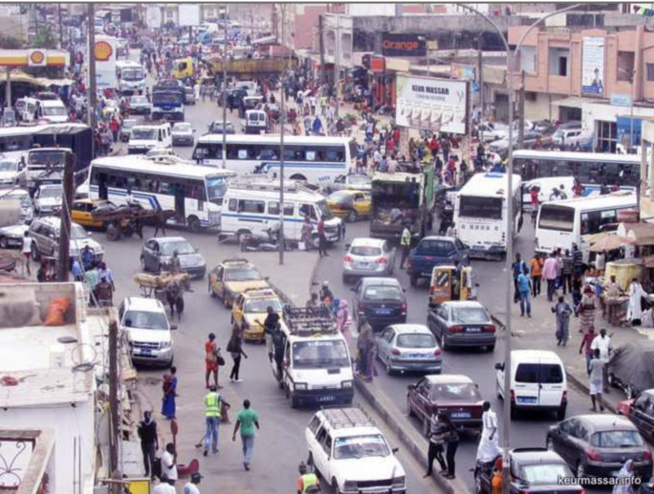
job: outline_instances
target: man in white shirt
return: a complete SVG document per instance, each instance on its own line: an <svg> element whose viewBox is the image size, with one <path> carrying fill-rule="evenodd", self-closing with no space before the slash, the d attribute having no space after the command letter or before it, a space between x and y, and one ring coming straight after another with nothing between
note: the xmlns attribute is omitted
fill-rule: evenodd
<svg viewBox="0 0 654 494"><path fill-rule="evenodd" d="M176 494L176 491L174 487L174 481L169 479L165 473L161 477L161 482L152 490L152 494Z"/></svg>
<svg viewBox="0 0 654 494"><path fill-rule="evenodd" d="M172 481L172 486L178 478L178 474L177 470L174 445L171 443L166 444L166 450L161 458L161 463L162 475L166 475L169 480Z"/></svg>
<svg viewBox="0 0 654 494"><path fill-rule="evenodd" d="M483 404L482 425L481 437L477 452L477 460L484 462L493 462L501 453L498 443L498 436L497 429L498 429L496 413L492 410L489 402L485 401Z"/></svg>
<svg viewBox="0 0 654 494"><path fill-rule="evenodd" d="M200 482L203 477L201 474L196 472L192 474L190 480L184 487L184 494L201 494L197 486Z"/></svg>
<svg viewBox="0 0 654 494"><path fill-rule="evenodd" d="M604 393L606 394L610 393L607 376L607 368L606 364L609 362L613 347L610 337L606 333L606 329L601 329L599 335L594 338L591 344L591 351L599 350L599 359L605 364L603 368L603 383Z"/></svg>

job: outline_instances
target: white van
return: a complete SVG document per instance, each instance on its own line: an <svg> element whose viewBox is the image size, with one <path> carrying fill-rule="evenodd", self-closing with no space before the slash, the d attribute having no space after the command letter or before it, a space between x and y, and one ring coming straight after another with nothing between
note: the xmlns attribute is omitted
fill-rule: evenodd
<svg viewBox="0 0 654 494"><path fill-rule="evenodd" d="M161 148L172 148L171 126L169 122L156 125L137 125L132 127L128 144L128 154L144 154L152 149Z"/></svg>
<svg viewBox="0 0 654 494"><path fill-rule="evenodd" d="M235 89L242 88L246 90L249 97L250 96L255 96L258 92L258 87L256 82L254 81L237 81L234 87Z"/></svg>
<svg viewBox="0 0 654 494"><path fill-rule="evenodd" d="M517 350L511 352L511 387L510 391L511 409L511 418L515 420L520 410L531 411L551 411L556 412L557 420L561 421L565 418L567 405L567 378L564 366L558 355L554 351L536 350ZM505 399L504 381L505 377L504 363L495 364L496 371L496 390L498 398Z"/></svg>
<svg viewBox="0 0 654 494"><path fill-rule="evenodd" d="M172 365L174 358L171 330L178 329L169 323L164 307L160 301L154 298L132 297L126 297L119 307L119 320L120 324L127 334L131 350L131 358L134 363L162 365L168 367Z"/></svg>
<svg viewBox="0 0 654 494"><path fill-rule="evenodd" d="M62 101L58 100L41 100L38 102L37 113L37 118L40 120L44 120L53 123L66 123L69 119L68 112Z"/></svg>
<svg viewBox="0 0 654 494"><path fill-rule="evenodd" d="M243 179L231 181L224 196L219 231L220 236L235 236L241 241L243 236L250 234L261 237L267 237L267 230L276 228L279 224L280 214L279 207L280 181L256 177L244 177ZM302 185L298 182L292 181L284 185L284 236L286 240L300 241L303 221L306 216L310 218L313 229L313 240L317 246L317 224L320 218L324 220L326 240L331 243L339 241L344 233L342 220L334 216L328 208L324 196Z"/></svg>
<svg viewBox="0 0 654 494"><path fill-rule="evenodd" d="M286 396L290 399L292 408L296 408L301 405L350 404L354 396L352 363L346 341L341 332L337 329L333 318L326 308L314 309L286 307L283 312L283 322L282 329L284 344L284 356L281 380L279 379L277 365L272 355L270 359L273 376L277 377L279 384L286 392Z"/></svg>
<svg viewBox="0 0 654 494"><path fill-rule="evenodd" d="M245 113L245 117L244 130L246 134L257 134L266 133L267 128L268 124L268 120L265 111L261 110L247 110Z"/></svg>

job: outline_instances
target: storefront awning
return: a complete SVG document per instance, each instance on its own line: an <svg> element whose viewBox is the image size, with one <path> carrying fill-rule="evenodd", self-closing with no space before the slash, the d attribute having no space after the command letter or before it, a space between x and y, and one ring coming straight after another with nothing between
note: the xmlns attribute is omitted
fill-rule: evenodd
<svg viewBox="0 0 654 494"><path fill-rule="evenodd" d="M552 102L552 105L555 106L573 108L581 109L585 103L593 103L598 101L596 100L587 98L577 97L568 97Z"/></svg>

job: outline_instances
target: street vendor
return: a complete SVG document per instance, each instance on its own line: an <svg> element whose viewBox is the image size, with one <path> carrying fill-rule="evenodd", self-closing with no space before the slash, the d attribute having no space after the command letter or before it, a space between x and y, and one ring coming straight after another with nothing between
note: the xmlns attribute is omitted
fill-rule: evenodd
<svg viewBox="0 0 654 494"><path fill-rule="evenodd" d="M625 300L620 298L625 294L617 281L615 275L611 275L609 280L604 285L604 295L602 301L603 315L607 317L609 323L617 325L619 324L618 317L619 309Z"/></svg>

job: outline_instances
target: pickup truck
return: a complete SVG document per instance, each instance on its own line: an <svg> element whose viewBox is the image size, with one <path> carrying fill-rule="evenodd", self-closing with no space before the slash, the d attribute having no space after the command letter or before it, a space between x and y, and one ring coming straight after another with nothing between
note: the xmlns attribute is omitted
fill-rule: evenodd
<svg viewBox="0 0 654 494"><path fill-rule="evenodd" d="M468 247L455 237L435 236L429 236L421 239L415 248L410 251L408 258L408 266L407 271L409 275L411 285L416 286L420 278L431 279L432 273L434 266L444 264L453 264L456 260L463 266L469 265L469 251Z"/></svg>

